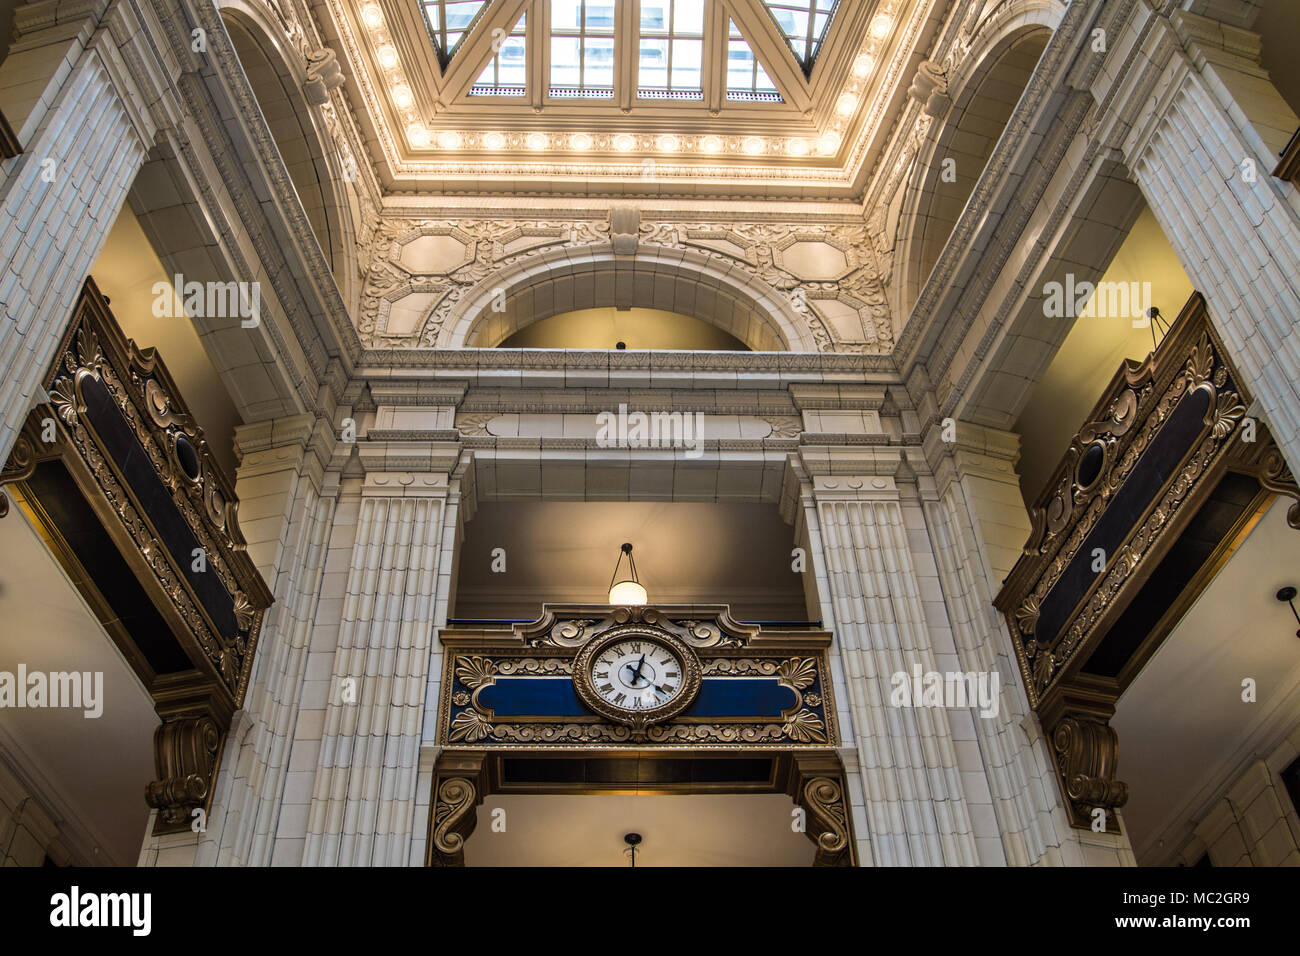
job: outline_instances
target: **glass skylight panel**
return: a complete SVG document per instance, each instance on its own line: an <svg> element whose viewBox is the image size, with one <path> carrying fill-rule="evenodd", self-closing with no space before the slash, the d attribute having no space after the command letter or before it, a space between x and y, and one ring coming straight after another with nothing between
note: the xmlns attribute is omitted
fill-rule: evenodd
<svg viewBox="0 0 1300 956"><path fill-rule="evenodd" d="M728 55L726 77L728 100L781 102L782 98L776 87L754 55L751 48L735 24L731 22L729 28Z"/></svg>
<svg viewBox="0 0 1300 956"><path fill-rule="evenodd" d="M638 95L645 98L702 99L702 65L704 46L704 0L641 0L638 66Z"/></svg>
<svg viewBox="0 0 1300 956"><path fill-rule="evenodd" d="M764 4L772 15L795 55L806 72L810 71L822 43L839 0L764 0Z"/></svg>
<svg viewBox="0 0 1300 956"><path fill-rule="evenodd" d="M614 29L616 0L551 0L551 40L550 95L554 97L612 97L614 90Z"/></svg>
<svg viewBox="0 0 1300 956"><path fill-rule="evenodd" d="M424 11L440 58L444 64L449 61L459 44L478 16L487 5L487 0L423 0Z"/></svg>
<svg viewBox="0 0 1300 956"><path fill-rule="evenodd" d="M527 91L527 68L526 13L520 19L471 89L471 95L491 95L524 96Z"/></svg>

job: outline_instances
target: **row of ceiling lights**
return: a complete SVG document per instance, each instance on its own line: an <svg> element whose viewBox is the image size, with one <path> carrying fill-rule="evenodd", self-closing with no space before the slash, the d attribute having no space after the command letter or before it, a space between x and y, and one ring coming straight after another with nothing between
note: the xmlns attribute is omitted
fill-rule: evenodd
<svg viewBox="0 0 1300 956"><path fill-rule="evenodd" d="M735 153L750 155L785 155L800 157L816 154L833 154L840 146L840 134L832 130L815 140L805 138L771 139L756 136L728 137L713 135L690 137L671 134L640 136L629 134L594 134L583 132L571 134L476 132L445 130L435 134L418 122L408 125L407 133L413 145L447 150L480 149L495 151L521 148L533 151L614 152L654 152L663 153L696 152L708 155Z"/></svg>
<svg viewBox="0 0 1300 956"><path fill-rule="evenodd" d="M376 2L363 5L360 17L370 33L379 63L389 83L393 103L403 115L408 140L413 147L455 150L477 147L493 151L522 148L534 151L548 150L642 152L696 152L711 155L732 153L802 157L814 154L833 155L840 147L845 121L857 111L865 80L874 72L881 42L894 26L894 3L890 0L872 20L864 46L854 62L848 86L835 102L836 120L830 129L817 138L766 139L761 137L681 136L670 134L638 137L625 133L608 136L580 132L567 135L536 133L513 135L497 132L473 133L445 130L435 134L424 125L415 109L414 95L402 71L399 55L388 34L383 11Z"/></svg>

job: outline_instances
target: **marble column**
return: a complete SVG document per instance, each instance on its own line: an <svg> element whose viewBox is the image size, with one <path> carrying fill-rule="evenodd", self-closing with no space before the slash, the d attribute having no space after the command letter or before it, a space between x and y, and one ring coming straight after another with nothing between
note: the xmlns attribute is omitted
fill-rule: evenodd
<svg viewBox="0 0 1300 956"><path fill-rule="evenodd" d="M215 785L211 808L202 831L146 838L140 865L266 865L271 862L294 738L302 706L308 658L324 574L326 548L332 530L339 487L339 473L326 471L335 441L328 423L311 414L240 426L235 437L241 461L235 488L240 502L239 519L249 553L276 599L264 618L252 676L243 708L234 715Z"/></svg>
<svg viewBox="0 0 1300 956"><path fill-rule="evenodd" d="M1180 9L1167 16L1138 3L1123 36L1112 45L1113 68L1102 71L1094 85L1093 96L1107 107L1099 134L1117 146L1196 288L1205 295L1212 318L1293 470L1300 466L1300 313L1300 190L1293 184L1270 176L1280 152L1300 122L1259 65L1260 41L1258 34Z"/></svg>
<svg viewBox="0 0 1300 956"><path fill-rule="evenodd" d="M362 488L352 553L301 861L307 865L405 865L413 861L428 821L417 814L419 755L426 697L437 676L436 628L445 624L458 526L459 481L446 473L403 474L368 473Z"/></svg>
<svg viewBox="0 0 1300 956"><path fill-rule="evenodd" d="M995 825L980 835L981 863L1014 865L1135 865L1128 839L1123 835L1076 831L1069 826L1046 743L1036 715L1031 712L1005 624L991 602L1020 555L1031 528L1014 467L1019 454L1019 437L1012 433L959 422L953 442L941 441L941 427L930 428L923 446L932 474L933 491L924 495L924 510L959 668L964 672L998 673L1001 690L997 712L988 716L973 714L975 751L959 751L969 800L990 803Z"/></svg>
<svg viewBox="0 0 1300 956"><path fill-rule="evenodd" d="M819 543L824 623L833 630L847 698L839 704L850 711L857 758L856 776L861 782L868 838L860 841L862 863L881 865L975 865L978 857L947 715L942 709L891 706L891 676L901 672L911 674L914 663L929 672L937 667L921 589L923 580L934 575L918 507L902 500L893 477L812 476L810 493L816 514L807 516Z"/></svg>
<svg viewBox="0 0 1300 956"><path fill-rule="evenodd" d="M22 155L0 162L0 349L0 460L6 459L70 317L72 307L159 129L161 79L148 73L155 57L140 58L146 69L128 70L126 60L139 58L144 31L132 8L120 0L44 0L19 6L15 13L16 39L0 69L0 103L23 148ZM157 81L151 90L136 87Z"/></svg>

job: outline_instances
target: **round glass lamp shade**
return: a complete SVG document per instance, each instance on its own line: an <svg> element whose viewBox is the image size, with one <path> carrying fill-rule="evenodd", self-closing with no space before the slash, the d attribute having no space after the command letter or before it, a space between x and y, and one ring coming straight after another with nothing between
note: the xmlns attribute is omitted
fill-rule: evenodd
<svg viewBox="0 0 1300 956"><path fill-rule="evenodd" d="M635 581L625 580L614 583L609 592L609 601L610 605L622 606L643 605L647 603L647 593L644 587Z"/></svg>

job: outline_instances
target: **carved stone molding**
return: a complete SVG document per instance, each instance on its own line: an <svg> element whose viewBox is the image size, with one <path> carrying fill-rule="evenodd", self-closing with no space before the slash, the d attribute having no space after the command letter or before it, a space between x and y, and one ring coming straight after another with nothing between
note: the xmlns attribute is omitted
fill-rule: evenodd
<svg viewBox="0 0 1300 956"><path fill-rule="evenodd" d="M358 320L358 332L365 346L427 347L435 345L459 302L504 268L563 247L574 248L617 242L614 252L630 255L635 246L690 250L716 262L720 268L741 270L790 299L819 351L889 355L893 344L893 326L887 295L888 273L870 241L865 223L638 221L636 231L616 236L611 229L634 227L613 214L609 220L574 220L564 223L527 219L384 219L372 237L373 248L361 258L369 263ZM420 235L445 235L447 264L414 268L404 249ZM401 330L388 327L393 306L408 296L418 296L427 314L415 328Z"/></svg>

